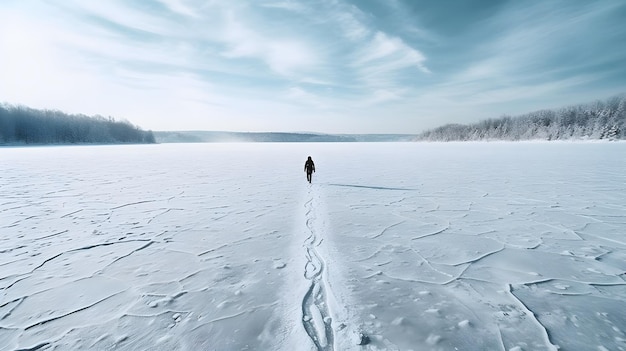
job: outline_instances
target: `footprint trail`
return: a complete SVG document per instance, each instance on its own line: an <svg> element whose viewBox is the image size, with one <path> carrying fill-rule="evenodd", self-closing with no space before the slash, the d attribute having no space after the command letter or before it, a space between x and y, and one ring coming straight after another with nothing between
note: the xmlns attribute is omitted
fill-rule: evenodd
<svg viewBox="0 0 626 351"><path fill-rule="evenodd" d="M328 308L327 297L327 288L324 278L326 266L324 260L316 249L322 242L318 228L316 225L316 197L314 187L309 187L307 198L308 198L304 205L305 209L306 233L307 237L302 245L305 247L306 262L304 273L304 277L310 281L310 286L305 295L302 302L302 319L304 328L318 351L329 351L334 350L334 332L331 325L332 319Z"/></svg>

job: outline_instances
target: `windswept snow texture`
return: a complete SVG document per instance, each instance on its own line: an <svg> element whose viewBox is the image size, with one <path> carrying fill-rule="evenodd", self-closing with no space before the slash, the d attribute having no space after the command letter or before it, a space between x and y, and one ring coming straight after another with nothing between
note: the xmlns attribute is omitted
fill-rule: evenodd
<svg viewBox="0 0 626 351"><path fill-rule="evenodd" d="M626 350L626 143L486 143L300 144L207 144L25 148L0 148L0 350L595 350ZM312 155L317 167L310 185L302 168L307 156Z"/></svg>

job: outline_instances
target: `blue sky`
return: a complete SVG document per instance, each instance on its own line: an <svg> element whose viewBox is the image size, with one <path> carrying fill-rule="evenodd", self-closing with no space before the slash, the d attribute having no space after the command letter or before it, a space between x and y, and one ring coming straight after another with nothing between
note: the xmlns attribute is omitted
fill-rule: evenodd
<svg viewBox="0 0 626 351"><path fill-rule="evenodd" d="M334 133L415 133L447 123L470 123L478 120L594 101L626 92L626 2L621 0L438 1L424 0L122 0L3 0L0 4L0 102L60 110L71 113L98 114L128 120L148 130L311 131Z"/></svg>

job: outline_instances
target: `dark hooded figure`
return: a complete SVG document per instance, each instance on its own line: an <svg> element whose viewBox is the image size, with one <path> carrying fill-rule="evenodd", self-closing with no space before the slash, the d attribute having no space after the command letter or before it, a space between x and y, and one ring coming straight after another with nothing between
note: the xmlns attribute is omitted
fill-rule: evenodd
<svg viewBox="0 0 626 351"><path fill-rule="evenodd" d="M310 184L312 180L312 173L315 172L315 166L311 156L308 156L308 158L304 166L304 171L305 171L307 175L307 179Z"/></svg>

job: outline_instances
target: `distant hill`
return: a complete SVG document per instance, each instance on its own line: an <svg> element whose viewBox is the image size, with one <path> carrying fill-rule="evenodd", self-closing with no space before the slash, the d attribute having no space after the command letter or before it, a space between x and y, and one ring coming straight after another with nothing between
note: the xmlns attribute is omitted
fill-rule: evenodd
<svg viewBox="0 0 626 351"><path fill-rule="evenodd" d="M199 143L222 142L379 142L402 141L410 141L416 137L415 135L393 134L329 134L307 133L258 132L231 132L209 131L154 131L155 138L158 143Z"/></svg>
<svg viewBox="0 0 626 351"><path fill-rule="evenodd" d="M130 143L155 143L154 136L151 131L144 131L126 121L117 121L110 117L105 118L101 116L70 115L59 111L39 110L20 106L0 105L0 145L5 144L107 144Z"/></svg>
<svg viewBox="0 0 626 351"><path fill-rule="evenodd" d="M480 122L468 125L454 124L445 125L419 134L414 140L419 141L463 141L486 140L508 140L512 141L525 140L595 140L604 139L613 140L626 139L626 95L609 98L604 101L597 101L593 103L577 105L554 110L542 110L514 117L504 116L500 118L484 120Z"/></svg>

